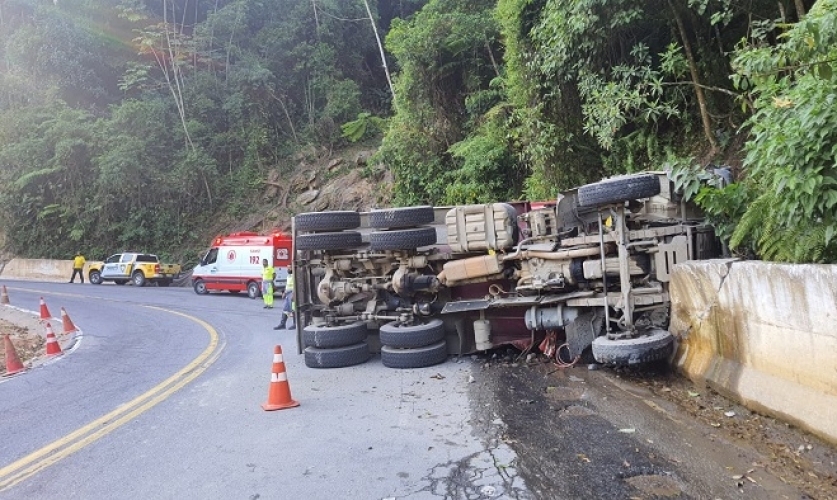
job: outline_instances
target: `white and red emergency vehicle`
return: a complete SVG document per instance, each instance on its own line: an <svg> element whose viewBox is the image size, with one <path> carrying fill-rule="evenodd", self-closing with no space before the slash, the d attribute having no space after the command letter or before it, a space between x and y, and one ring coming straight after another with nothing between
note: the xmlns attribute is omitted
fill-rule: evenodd
<svg viewBox="0 0 837 500"><path fill-rule="evenodd" d="M277 272L274 282L274 293L284 289L287 278L287 269L291 265L292 245L292 237L288 234L280 232L264 235L252 232L237 232L228 235L216 237L213 241L210 248L193 271L192 280L194 291L199 294L206 294L212 291L225 291L235 294L246 291L249 297L256 298L261 295L261 285L263 270L262 259L270 260Z"/></svg>

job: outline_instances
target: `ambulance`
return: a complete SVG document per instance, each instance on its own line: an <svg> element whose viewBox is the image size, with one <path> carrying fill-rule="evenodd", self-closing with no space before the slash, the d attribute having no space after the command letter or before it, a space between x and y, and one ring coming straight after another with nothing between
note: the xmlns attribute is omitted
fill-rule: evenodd
<svg viewBox="0 0 837 500"><path fill-rule="evenodd" d="M261 296L261 286L263 267L262 262L264 258L271 261L276 271L274 283L274 293L284 290L292 255L292 239L290 235L280 232L265 235L252 232L237 232L228 235L216 237L212 242L211 247L202 258L199 265L194 268L192 276L193 288L197 294L203 295L213 291L223 291L235 294L246 292L251 299Z"/></svg>

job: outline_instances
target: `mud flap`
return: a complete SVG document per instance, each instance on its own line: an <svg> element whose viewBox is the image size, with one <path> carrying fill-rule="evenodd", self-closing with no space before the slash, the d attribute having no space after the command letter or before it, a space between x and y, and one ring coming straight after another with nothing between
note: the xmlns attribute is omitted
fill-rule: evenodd
<svg viewBox="0 0 837 500"><path fill-rule="evenodd" d="M604 317L594 312L589 312L580 315L565 327L566 340L568 347L570 359L574 359L582 354L582 352L592 345L593 341L602 331L604 324Z"/></svg>

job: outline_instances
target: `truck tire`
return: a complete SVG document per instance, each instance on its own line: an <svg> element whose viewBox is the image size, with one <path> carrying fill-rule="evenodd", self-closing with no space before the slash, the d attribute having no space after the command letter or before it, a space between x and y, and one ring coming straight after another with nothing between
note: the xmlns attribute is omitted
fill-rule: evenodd
<svg viewBox="0 0 837 500"><path fill-rule="evenodd" d="M254 299L258 298L261 294L261 289L260 284L254 281L247 282L247 293L249 298Z"/></svg>
<svg viewBox="0 0 837 500"><path fill-rule="evenodd" d="M592 345L592 354L599 363L623 366L628 365L633 365L666 359L673 351L673 335L666 330L656 329L647 334L636 338L626 339L610 340L605 336L596 337Z"/></svg>
<svg viewBox="0 0 837 500"><path fill-rule="evenodd" d="M360 213L353 211L328 211L324 212L317 212L303 213L299 214L294 217L294 223L296 230L301 231L323 232L334 231L339 231L347 229L353 229L360 226Z"/></svg>
<svg viewBox="0 0 837 500"><path fill-rule="evenodd" d="M594 207L654 196L660 193L660 180L656 174L640 174L616 177L580 187L578 191L578 203L580 207Z"/></svg>
<svg viewBox="0 0 837 500"><path fill-rule="evenodd" d="M298 235L295 243L296 250L334 250L352 248L362 245L362 239L360 233L352 231L345 231L343 232L333 232L306 234L302 234Z"/></svg>
<svg viewBox="0 0 837 500"><path fill-rule="evenodd" d="M377 251L390 250L413 250L420 247L435 244L437 240L436 230L432 227L418 227L420 228L407 229L392 231L375 231L370 234L370 248Z"/></svg>
<svg viewBox="0 0 837 500"><path fill-rule="evenodd" d="M329 349L310 347L304 348L305 365L310 368L338 368L351 366L363 363L369 360L371 356L368 345L364 342L353 345Z"/></svg>
<svg viewBox="0 0 837 500"><path fill-rule="evenodd" d="M199 295L205 295L209 293L206 287L206 286L205 282L201 279L197 279L193 284L193 288L195 292Z"/></svg>
<svg viewBox="0 0 837 500"><path fill-rule="evenodd" d="M423 347L437 343L444 339L445 335L443 321L435 317L425 324L413 325L400 325L396 322L392 322L385 324L380 327L380 344L398 349Z"/></svg>
<svg viewBox="0 0 837 500"><path fill-rule="evenodd" d="M102 284L103 281L100 272L96 270L92 271L90 271L88 276L89 280L89 282L93 284L98 285Z"/></svg>
<svg viewBox="0 0 837 500"><path fill-rule="evenodd" d="M408 207L389 209L373 210L369 216L369 223L372 228L385 228L392 229L416 227L432 223L435 219L433 206L417 206L415 207Z"/></svg>
<svg viewBox="0 0 837 500"><path fill-rule="evenodd" d="M444 362L448 355L446 341L440 341L438 343L418 348L410 349L399 349L388 346L381 346L381 357L383 365L390 368L406 369L411 368L420 368L435 365Z"/></svg>
<svg viewBox="0 0 837 500"><path fill-rule="evenodd" d="M303 343L305 347L326 348L332 348L349 346L357 344L366 340L368 332L365 322L360 321L349 324L334 326L324 326L308 325L303 330Z"/></svg>
<svg viewBox="0 0 837 500"><path fill-rule="evenodd" d="M146 283L146 279L142 271L137 271L135 272L134 272L131 279L134 285L138 287L143 287Z"/></svg>

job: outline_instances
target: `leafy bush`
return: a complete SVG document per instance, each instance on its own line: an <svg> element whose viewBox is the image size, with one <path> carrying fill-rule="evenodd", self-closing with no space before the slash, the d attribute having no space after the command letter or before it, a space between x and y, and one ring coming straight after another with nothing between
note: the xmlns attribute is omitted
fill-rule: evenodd
<svg viewBox="0 0 837 500"><path fill-rule="evenodd" d="M742 48L735 57L736 81L740 88L747 88L756 111L748 123L752 138L746 145L747 190L755 195L730 240L732 247L753 247L762 258L790 262L833 262L837 256L837 218L837 97L832 66L837 59L837 0L818 1L805 18L781 36L781 44L767 47L764 39L755 39L753 46Z"/></svg>

